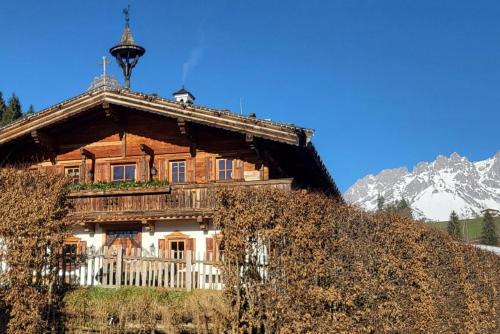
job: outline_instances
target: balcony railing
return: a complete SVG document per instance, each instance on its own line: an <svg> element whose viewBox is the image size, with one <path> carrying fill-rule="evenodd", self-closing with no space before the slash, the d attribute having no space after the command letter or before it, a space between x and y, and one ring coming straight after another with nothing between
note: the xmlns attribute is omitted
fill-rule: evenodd
<svg viewBox="0 0 500 334"><path fill-rule="evenodd" d="M215 204L215 195L218 188L223 187L270 187L291 190L292 179L278 179L263 181L241 181L217 183L171 185L167 187L149 188L136 188L124 190L84 190L70 193L69 198L73 208L71 216L74 220L87 221L141 219L143 216L163 218L183 216L194 216L210 214Z"/></svg>

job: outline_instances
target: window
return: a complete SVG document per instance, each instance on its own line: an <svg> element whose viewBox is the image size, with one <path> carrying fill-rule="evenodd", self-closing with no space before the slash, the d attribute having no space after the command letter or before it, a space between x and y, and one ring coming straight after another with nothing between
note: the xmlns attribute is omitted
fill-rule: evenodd
<svg viewBox="0 0 500 334"><path fill-rule="evenodd" d="M174 259L183 259L184 257L185 244L184 240L173 240L169 242L170 257Z"/></svg>
<svg viewBox="0 0 500 334"><path fill-rule="evenodd" d="M65 174L71 178L72 179L72 183L75 184L79 183L80 177L80 168L78 167L68 167L66 168L65 169Z"/></svg>
<svg viewBox="0 0 500 334"><path fill-rule="evenodd" d="M174 161L170 163L170 167L171 173L170 182L173 183L184 183L185 181L185 162L184 160L182 161Z"/></svg>
<svg viewBox="0 0 500 334"><path fill-rule="evenodd" d="M231 159L217 159L218 179L219 180L231 180L233 177L233 160Z"/></svg>
<svg viewBox="0 0 500 334"><path fill-rule="evenodd" d="M136 168L135 164L131 164L127 165L113 165L112 168L112 178L113 182L135 181Z"/></svg>
<svg viewBox="0 0 500 334"><path fill-rule="evenodd" d="M192 256L194 256L195 246L195 240L184 234L178 231L175 231L161 239L158 240L159 257L162 257L176 259L186 259L186 251L191 251Z"/></svg>

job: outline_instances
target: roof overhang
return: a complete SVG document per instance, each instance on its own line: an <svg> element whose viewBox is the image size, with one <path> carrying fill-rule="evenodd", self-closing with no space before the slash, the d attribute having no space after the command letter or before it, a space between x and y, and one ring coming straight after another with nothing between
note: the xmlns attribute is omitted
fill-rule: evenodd
<svg viewBox="0 0 500 334"><path fill-rule="evenodd" d="M298 127L291 125L237 115L228 111L208 108L195 105L189 105L161 98L154 94L150 95L123 90L112 90L104 88L91 91L46 109L32 116L19 120L0 130L0 145L21 137L33 131L42 129L53 124L63 122L84 112L104 104L109 104L175 118L181 118L187 121L236 132L244 133L267 139L298 146L304 146L309 143L313 134L313 130Z"/></svg>

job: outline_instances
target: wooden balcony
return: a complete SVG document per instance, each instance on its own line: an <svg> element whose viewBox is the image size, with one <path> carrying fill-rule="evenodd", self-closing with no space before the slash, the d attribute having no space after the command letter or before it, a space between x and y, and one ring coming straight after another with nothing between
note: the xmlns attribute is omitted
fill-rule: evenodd
<svg viewBox="0 0 500 334"><path fill-rule="evenodd" d="M216 190L221 187L270 187L291 190L292 179L278 179L263 181L241 181L218 183L192 184L183 184L154 188L136 188L124 190L86 190L70 193L69 200L72 205L73 210L70 215L71 220L80 223L118 222L129 221L137 221L146 222L152 220L163 220L178 219L207 218L211 216L214 207Z"/></svg>

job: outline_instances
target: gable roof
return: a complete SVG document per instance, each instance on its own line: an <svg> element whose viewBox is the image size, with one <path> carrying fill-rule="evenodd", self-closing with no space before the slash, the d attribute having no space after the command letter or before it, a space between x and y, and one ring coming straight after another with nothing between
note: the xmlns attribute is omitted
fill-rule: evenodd
<svg viewBox="0 0 500 334"><path fill-rule="evenodd" d="M314 130L299 127L289 124L275 122L268 120L257 119L252 117L238 115L223 109L216 109L193 105L189 105L160 97L155 94L145 94L122 89L115 89L105 86L87 92L50 107L30 116L16 121L0 129L0 145L27 134L35 130L39 130L49 125L60 122L103 104L110 104L143 111L174 118L181 118L188 121L232 131L251 134L255 136L292 145L304 145L310 141Z"/></svg>
<svg viewBox="0 0 500 334"><path fill-rule="evenodd" d="M27 135L36 130L40 130L51 125L62 122L103 105L114 105L183 120L195 123L250 135L279 143L287 144L299 148L304 148L323 176L324 186L331 193L340 194L332 178L320 158L311 141L314 131L311 129L299 127L292 124L282 123L260 119L250 116L244 116L233 113L225 109L215 109L192 104L187 104L159 97L155 94L147 94L106 86L102 86L50 107L30 116L18 120L0 129L0 146Z"/></svg>

